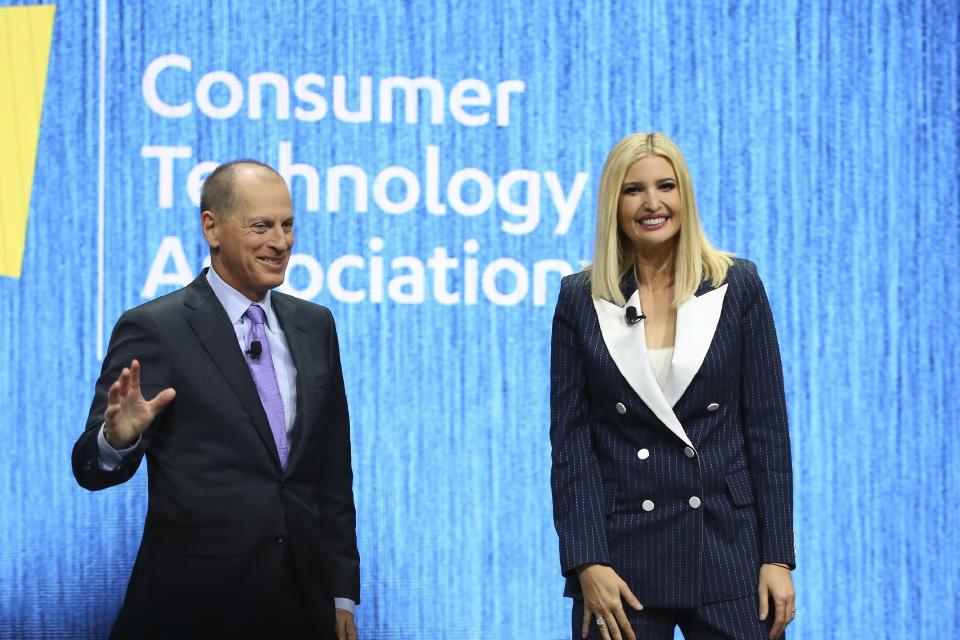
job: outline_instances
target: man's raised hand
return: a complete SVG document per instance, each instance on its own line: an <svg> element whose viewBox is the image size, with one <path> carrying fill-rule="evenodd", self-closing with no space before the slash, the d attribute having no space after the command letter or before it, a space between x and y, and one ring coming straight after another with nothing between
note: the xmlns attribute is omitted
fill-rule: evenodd
<svg viewBox="0 0 960 640"><path fill-rule="evenodd" d="M134 443L162 409L174 399L176 393L173 388L167 388L161 391L151 400L146 400L141 393L140 380L140 363L135 358L128 368L124 368L119 377L111 386L108 392L105 416L104 436L108 443L116 449L124 449Z"/></svg>

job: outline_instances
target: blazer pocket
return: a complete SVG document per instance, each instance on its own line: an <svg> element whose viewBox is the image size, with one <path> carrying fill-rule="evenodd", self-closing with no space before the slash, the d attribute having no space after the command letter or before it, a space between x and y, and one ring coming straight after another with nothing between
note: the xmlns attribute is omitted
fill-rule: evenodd
<svg viewBox="0 0 960 640"><path fill-rule="evenodd" d="M196 557L233 557L236 553L235 541L228 531L222 528L190 527L154 527L148 537L145 533L145 540L149 540L150 546L169 555Z"/></svg>
<svg viewBox="0 0 960 640"><path fill-rule="evenodd" d="M737 506L745 506L755 502L752 485L752 480L748 469L741 469L726 476L727 485L733 504Z"/></svg>

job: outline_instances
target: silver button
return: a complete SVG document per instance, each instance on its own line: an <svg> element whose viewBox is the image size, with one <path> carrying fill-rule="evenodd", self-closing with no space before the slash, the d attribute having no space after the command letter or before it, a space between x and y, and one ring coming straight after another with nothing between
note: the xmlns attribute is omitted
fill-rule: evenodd
<svg viewBox="0 0 960 640"><path fill-rule="evenodd" d="M624 404L620 402L618 402L615 407L617 412L621 415L624 415L627 411L627 410Z"/></svg>
<svg viewBox="0 0 960 640"><path fill-rule="evenodd" d="M644 511L647 512L654 510L655 506L653 502L650 500L644 500L641 506Z"/></svg>
<svg viewBox="0 0 960 640"><path fill-rule="evenodd" d="M688 503L691 508L696 509L701 506L701 500L697 496L693 496L689 498Z"/></svg>
<svg viewBox="0 0 960 640"><path fill-rule="evenodd" d="M719 408L719 404L715 402L708 404L707 409L709 411L715 411Z"/></svg>
<svg viewBox="0 0 960 640"><path fill-rule="evenodd" d="M645 460L649 458L650 454L649 450L645 448L643 448L638 451L637 455L640 460Z"/></svg>
<svg viewBox="0 0 960 640"><path fill-rule="evenodd" d="M694 449L688 446L684 448L684 453L686 457L691 458L695 457L695 453Z"/></svg>

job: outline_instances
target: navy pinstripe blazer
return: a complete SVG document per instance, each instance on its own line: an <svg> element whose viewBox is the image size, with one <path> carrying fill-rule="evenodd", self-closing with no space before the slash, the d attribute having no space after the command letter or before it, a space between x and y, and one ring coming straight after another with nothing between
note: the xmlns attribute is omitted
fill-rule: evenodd
<svg viewBox="0 0 960 640"><path fill-rule="evenodd" d="M559 535L561 566L567 581L566 596L579 596L580 589L574 568L591 562L611 565L645 606L686 608L755 594L760 563L777 562L794 566L791 461L781 363L773 318L754 263L736 258L723 285L714 289L708 281L678 309L675 347L671 371L663 389L656 381L646 349L643 323L628 324L623 307L592 298L588 271L574 274L563 279L553 322L551 378L552 487L555 525ZM636 283L631 276L621 284L629 305L640 307Z"/></svg>

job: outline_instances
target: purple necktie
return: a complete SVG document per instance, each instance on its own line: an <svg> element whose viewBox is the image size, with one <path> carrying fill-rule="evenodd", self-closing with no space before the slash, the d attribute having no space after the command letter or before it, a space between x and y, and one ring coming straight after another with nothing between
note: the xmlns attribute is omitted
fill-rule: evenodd
<svg viewBox="0 0 960 640"><path fill-rule="evenodd" d="M265 312L258 304L252 304L244 314L252 323L252 330L248 336L247 362L270 425L277 448L282 468L286 469L288 457L288 448L284 409L265 329ZM261 347L259 357L252 356L250 346L254 341L258 341Z"/></svg>

